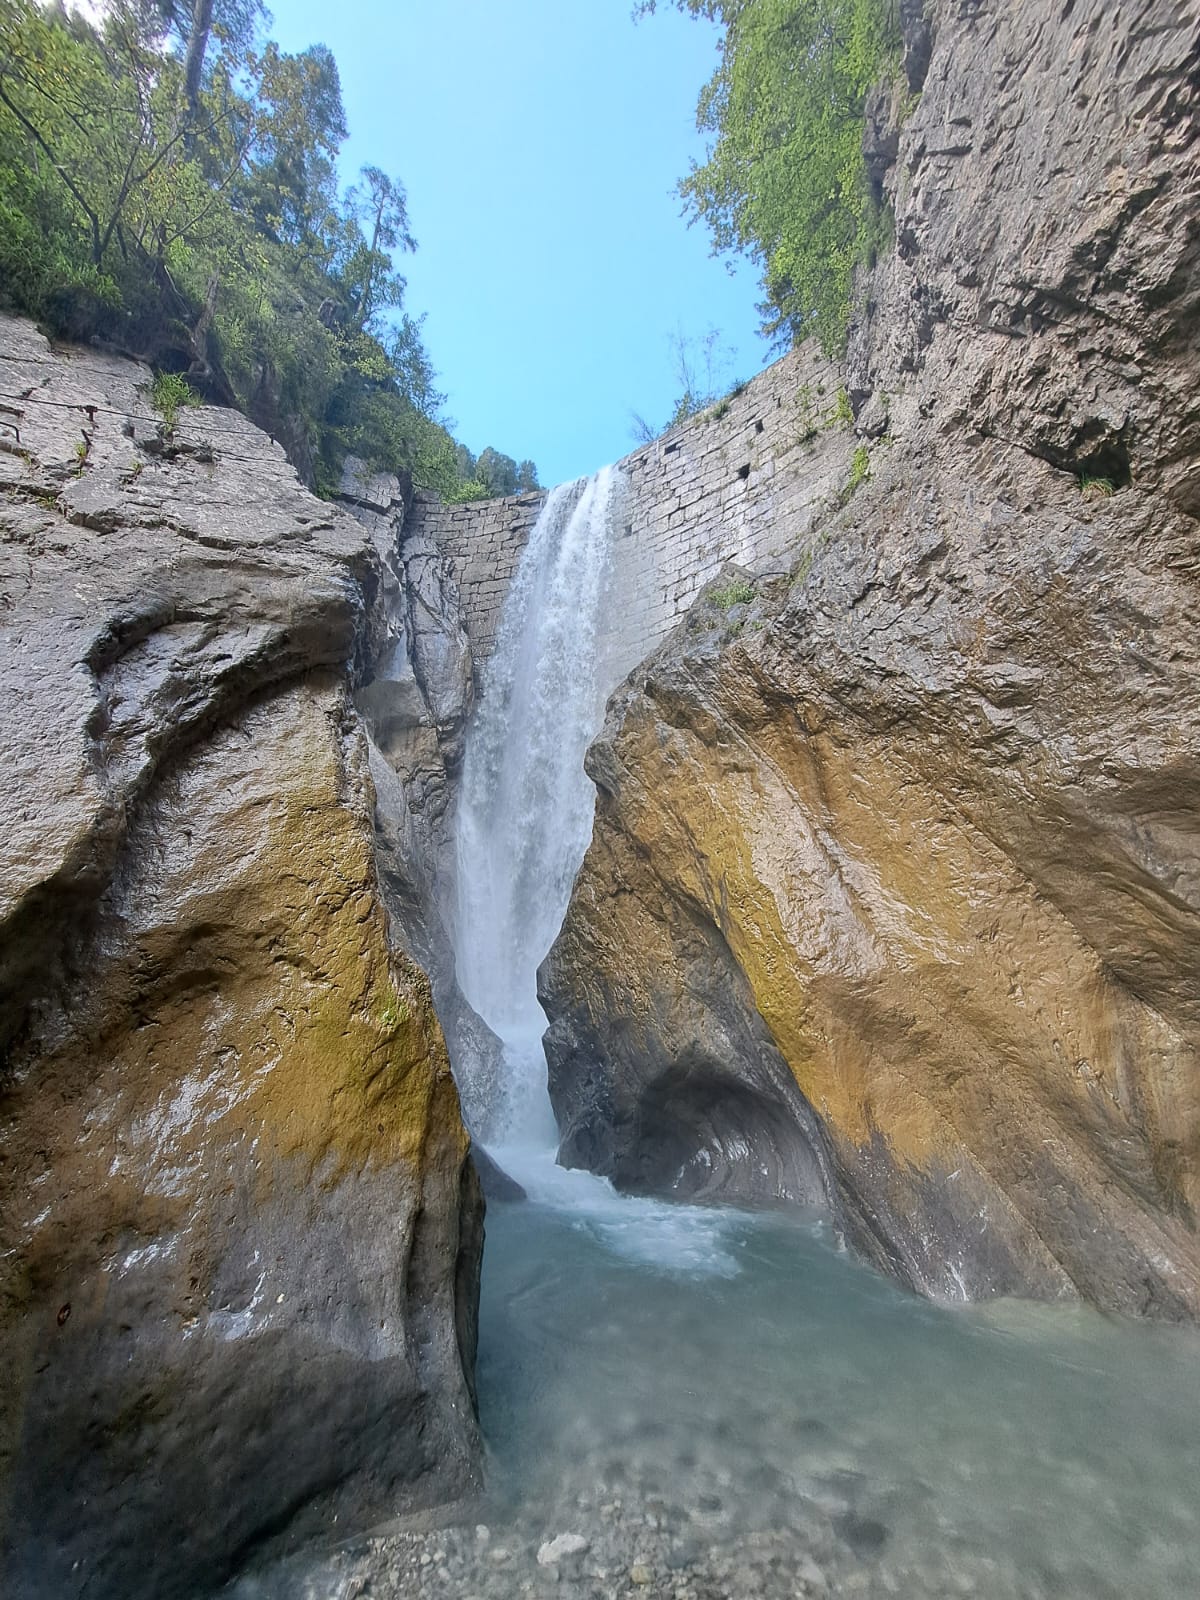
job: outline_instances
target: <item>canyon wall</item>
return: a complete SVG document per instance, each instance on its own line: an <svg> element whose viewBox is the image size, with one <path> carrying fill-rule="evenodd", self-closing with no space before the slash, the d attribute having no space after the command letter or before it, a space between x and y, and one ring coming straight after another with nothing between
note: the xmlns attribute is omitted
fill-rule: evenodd
<svg viewBox="0 0 1200 1600"><path fill-rule="evenodd" d="M7 771L0 798L0 1527L4 1592L18 1600L75 1595L152 1600L213 1589L258 1549L320 1531L348 1534L400 1509L446 1499L477 1482L478 1452L472 1385L482 1206L429 983L413 958L421 933L406 920L416 854L397 831L403 818L432 813L469 704L469 657L453 618L414 641L397 621L408 575L396 542L399 484L372 510L370 484L346 486L356 517L309 495L268 438L231 411L186 409L170 427L149 408L150 372L96 352L54 350L27 323L0 320L0 718ZM396 680L395 695L376 692L376 723L362 709L380 672ZM368 734L386 722L396 767ZM423 590L433 606L442 570L433 559Z"/></svg>
<svg viewBox="0 0 1200 1600"><path fill-rule="evenodd" d="M858 471L740 602L715 589L617 693L587 765L599 791L594 835L561 936L541 972L552 1088L566 1158L640 1190L762 1199L792 1197L815 1172L844 1235L916 1289L947 1297L1081 1294L1108 1308L1183 1318L1200 1313L1200 988L1200 662L1197 657L1200 448L1200 18L1194 3L940 1L906 8L906 82L880 89L868 119L868 167L895 211L896 247L861 284L843 380L856 412Z"/></svg>

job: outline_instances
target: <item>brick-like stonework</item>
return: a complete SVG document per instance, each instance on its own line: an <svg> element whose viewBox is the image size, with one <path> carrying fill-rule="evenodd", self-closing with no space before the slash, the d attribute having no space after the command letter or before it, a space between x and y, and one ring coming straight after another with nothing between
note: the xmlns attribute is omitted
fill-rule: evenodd
<svg viewBox="0 0 1200 1600"><path fill-rule="evenodd" d="M619 465L626 481L615 548L610 644L624 673L668 633L702 589L730 561L757 572L795 562L817 533L821 516L847 482L856 441L848 421L838 415L839 368L799 349L764 370L738 394L628 455ZM545 495L525 495L455 506L418 496L409 517L447 554L460 587L465 618L476 660L484 660L492 648L504 595Z"/></svg>
<svg viewBox="0 0 1200 1600"><path fill-rule="evenodd" d="M458 505L445 504L433 497L416 496L404 526L430 535L449 560L460 590L463 612L474 658L478 663L490 655L498 625L502 603L518 561L546 497L544 491Z"/></svg>

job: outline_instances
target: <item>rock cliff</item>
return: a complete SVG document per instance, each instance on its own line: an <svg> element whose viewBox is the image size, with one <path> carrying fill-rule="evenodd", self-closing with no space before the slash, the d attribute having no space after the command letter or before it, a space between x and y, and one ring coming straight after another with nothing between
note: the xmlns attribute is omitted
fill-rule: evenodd
<svg viewBox="0 0 1200 1600"><path fill-rule="evenodd" d="M1200 322L1200 23L1194 3L943 0L905 8L908 83L877 99L868 126L870 167L895 210L896 248L863 283L845 371L861 447L815 543L784 577L716 590L615 696L588 765L599 791L595 831L562 934L542 971L552 1086L567 1158L641 1190L824 1201L859 1248L918 1289L950 1297L1081 1294L1106 1307L1180 1317L1200 1313L1200 987L1200 680L1197 657Z"/></svg>
<svg viewBox="0 0 1200 1600"><path fill-rule="evenodd" d="M473 1484L478 1456L472 1380L482 1205L427 978L405 951L404 904L389 891L375 825L377 757L354 699L394 657L395 525L321 503L302 489L277 446L233 412L185 409L170 428L150 408L147 370L91 352L54 350L25 323L0 322L0 718L7 771L0 799L0 1370L0 1506L6 1595L165 1597L213 1588L253 1550L321 1528L348 1532L401 1507L446 1498ZM455 707L439 702L431 738L453 738Z"/></svg>

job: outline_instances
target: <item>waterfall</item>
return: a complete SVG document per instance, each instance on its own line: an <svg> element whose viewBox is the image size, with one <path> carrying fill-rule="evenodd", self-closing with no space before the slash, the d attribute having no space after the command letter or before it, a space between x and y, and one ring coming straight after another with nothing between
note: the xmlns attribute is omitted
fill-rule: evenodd
<svg viewBox="0 0 1200 1600"><path fill-rule="evenodd" d="M522 555L505 601L494 651L484 671L481 700L469 730L457 822L457 877L453 924L457 976L464 996L502 1042L499 1078L491 1062L460 1066L459 1085L466 1122L535 1201L565 1210L617 1254L670 1271L729 1275L739 1268L725 1241L727 1217L673 1203L619 1196L605 1178L556 1167L557 1131L549 1098L542 1040L546 1020L536 996L536 971L562 925L576 874L591 838L595 793L583 767L584 753L601 726L607 695L629 666L632 650L614 557L614 528L622 510L623 480L614 467L551 492Z"/></svg>
<svg viewBox="0 0 1200 1600"><path fill-rule="evenodd" d="M562 923L574 879L590 839L595 793L583 770L584 753L600 727L608 688L602 664L613 523L620 478L612 467L551 491L520 560L504 606L493 655L485 668L481 701L469 733L457 825L457 899L453 930L458 978L466 999L503 1042L503 1081L470 1080L460 1084L468 1124L484 1142L549 1148L557 1141L541 1042L546 1020L536 997L536 973Z"/></svg>

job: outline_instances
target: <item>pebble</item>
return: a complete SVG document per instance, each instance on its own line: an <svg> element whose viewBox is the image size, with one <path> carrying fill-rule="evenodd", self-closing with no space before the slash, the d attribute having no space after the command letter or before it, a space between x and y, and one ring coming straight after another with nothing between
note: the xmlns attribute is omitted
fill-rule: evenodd
<svg viewBox="0 0 1200 1600"><path fill-rule="evenodd" d="M582 1535L571 1532L565 1532L558 1535L553 1539L542 1543L538 1549L536 1558L539 1565L544 1567L555 1565L564 1558L582 1554L590 1549L590 1541Z"/></svg>
<svg viewBox="0 0 1200 1600"><path fill-rule="evenodd" d="M828 1586L824 1572L810 1555L805 1554L800 1558L795 1570L796 1578L810 1594L824 1592Z"/></svg>
<svg viewBox="0 0 1200 1600"><path fill-rule="evenodd" d="M1048 1600L1048 1591L1022 1591L1013 1575L985 1570L964 1550L936 1536L927 1554L913 1545L910 1508L890 1511L886 1522L866 1513L884 1509L867 1484L854 1486L859 1508L848 1506L849 1475L824 1473L820 1500L799 1497L794 1478L784 1495L727 1487L709 1459L674 1477L669 1498L652 1491L649 1464L629 1456L624 1497L613 1499L611 1486L586 1463L538 1485L511 1512L489 1503L494 1525L479 1523L403 1530L365 1540L359 1547L307 1558L306 1569L287 1583L234 1593L229 1600L345 1600L353 1593L374 1600L614 1600L644 1595L650 1600L881 1600L1019 1600ZM1067 1585L1052 1600L1096 1600L1095 1590ZM935 1521L932 1504L924 1520L925 1531Z"/></svg>

